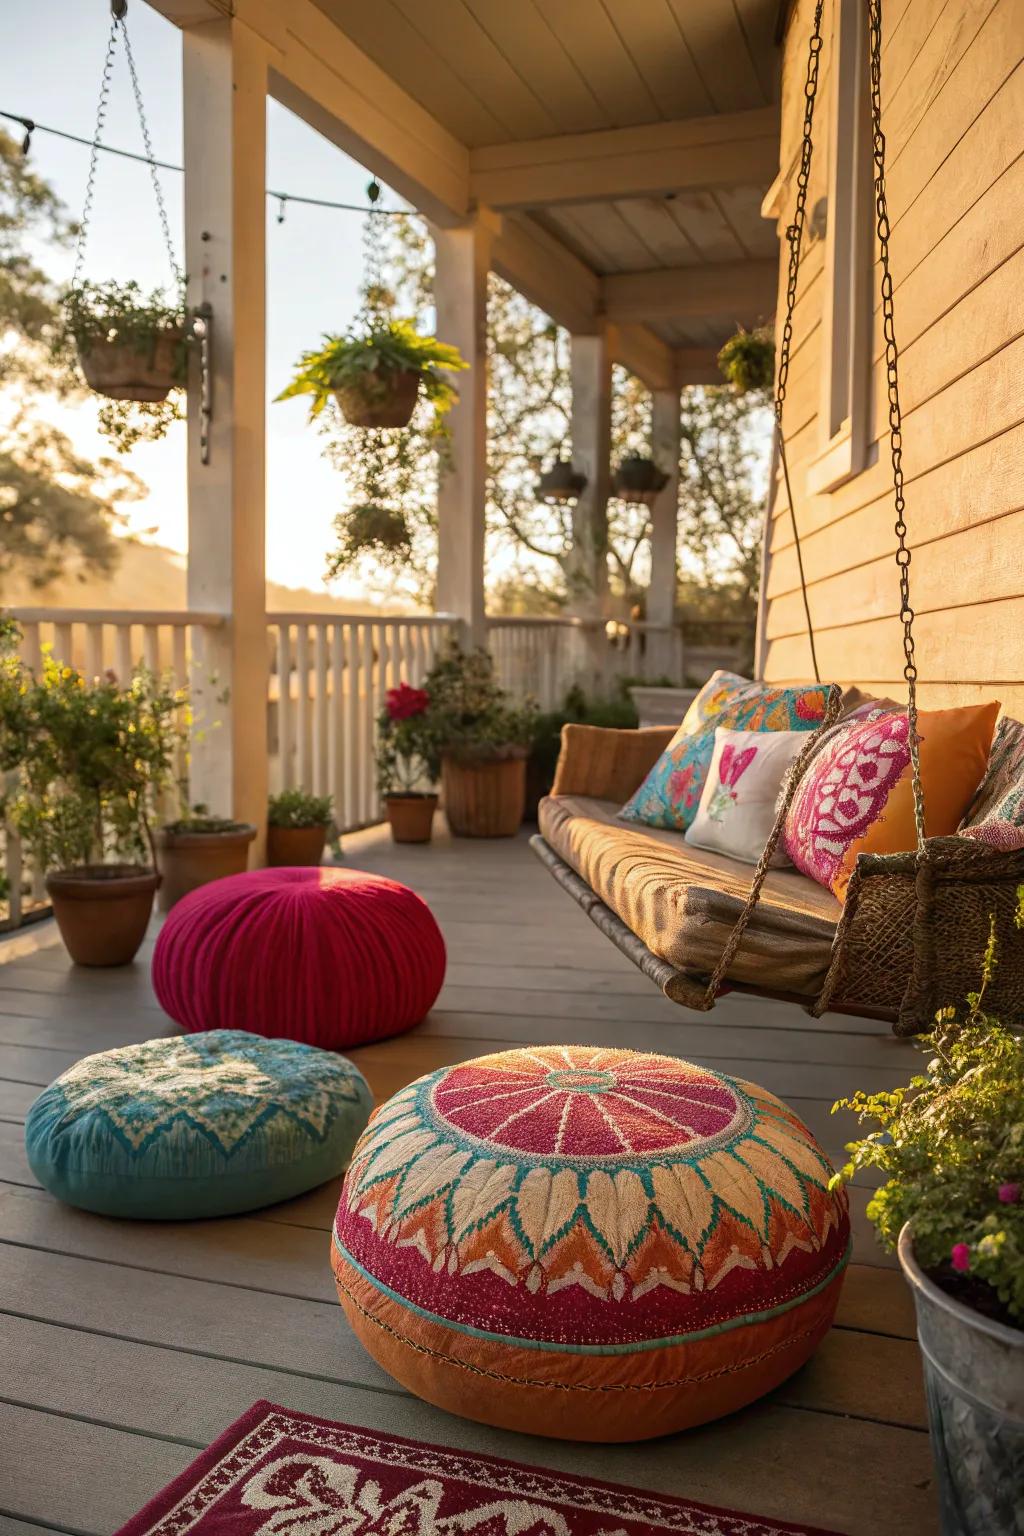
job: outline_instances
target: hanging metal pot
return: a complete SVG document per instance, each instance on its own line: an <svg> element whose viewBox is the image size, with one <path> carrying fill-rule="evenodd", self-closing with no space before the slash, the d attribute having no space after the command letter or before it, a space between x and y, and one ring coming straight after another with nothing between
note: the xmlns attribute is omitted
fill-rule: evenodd
<svg viewBox="0 0 1024 1536"><path fill-rule="evenodd" d="M87 383L93 391L110 399L154 403L164 401L172 389L184 384L184 328L179 326L168 328L156 335L148 347L136 341L116 337L91 339L87 347L80 341L76 343L81 368Z"/></svg>
<svg viewBox="0 0 1024 1536"><path fill-rule="evenodd" d="M577 499L587 485L587 477L574 469L570 460L556 460L547 470L543 471L539 477L537 488L538 499L548 502L563 502Z"/></svg>
<svg viewBox="0 0 1024 1536"><path fill-rule="evenodd" d="M660 469L653 459L635 455L624 458L616 469L613 476L613 494L617 499L633 504L652 505L669 480L669 475Z"/></svg>
<svg viewBox="0 0 1024 1536"><path fill-rule="evenodd" d="M406 427L411 419L418 397L421 375L416 369L407 371L367 372L358 384L350 383L336 388L333 392L347 422L354 426L373 429Z"/></svg>

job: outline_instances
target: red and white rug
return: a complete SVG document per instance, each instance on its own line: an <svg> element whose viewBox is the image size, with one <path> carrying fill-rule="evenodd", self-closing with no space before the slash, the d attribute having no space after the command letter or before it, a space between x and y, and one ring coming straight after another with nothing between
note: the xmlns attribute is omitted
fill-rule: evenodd
<svg viewBox="0 0 1024 1536"><path fill-rule="evenodd" d="M255 1404L115 1536L646 1536L660 1532L703 1536L830 1536L817 1530L700 1505L684 1500L435 1446L304 1415L262 1401Z"/></svg>

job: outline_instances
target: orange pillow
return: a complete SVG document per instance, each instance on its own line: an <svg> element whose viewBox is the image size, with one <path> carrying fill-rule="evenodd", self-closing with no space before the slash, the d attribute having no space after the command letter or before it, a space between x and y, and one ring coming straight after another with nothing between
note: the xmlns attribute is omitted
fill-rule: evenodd
<svg viewBox="0 0 1024 1536"><path fill-rule="evenodd" d="M851 721L820 749L801 782L786 821L784 848L797 867L843 898L859 853L912 852L916 843L907 718L905 713L879 712ZM954 834L984 775L1000 706L998 701L983 705L919 713L918 722L926 830L928 837Z"/></svg>

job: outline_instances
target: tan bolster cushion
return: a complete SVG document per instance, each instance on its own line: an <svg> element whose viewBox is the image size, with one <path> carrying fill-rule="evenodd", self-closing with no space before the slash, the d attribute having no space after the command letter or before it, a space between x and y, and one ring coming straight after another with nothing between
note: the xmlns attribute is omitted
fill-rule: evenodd
<svg viewBox="0 0 1024 1536"><path fill-rule="evenodd" d="M664 726L641 729L615 729L570 723L562 727L561 748L552 789L552 795L581 795L624 804L637 789L675 735L677 727Z"/></svg>
<svg viewBox="0 0 1024 1536"><path fill-rule="evenodd" d="M539 830L549 845L653 953L691 976L706 977L714 969L748 892L754 868L718 854L690 847L681 834L617 821L618 803L577 796L550 797L540 801ZM731 979L775 991L816 997L827 971L840 905L832 893L794 870L770 870L758 906L728 975Z"/></svg>

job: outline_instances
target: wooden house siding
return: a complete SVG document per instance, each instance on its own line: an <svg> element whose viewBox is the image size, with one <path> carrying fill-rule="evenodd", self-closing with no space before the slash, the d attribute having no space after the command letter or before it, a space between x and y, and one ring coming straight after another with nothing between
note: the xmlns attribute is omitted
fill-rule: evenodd
<svg viewBox="0 0 1024 1536"><path fill-rule="evenodd" d="M933 708L999 695L1007 712L1024 719L1024 0L888 0L884 7L883 105L901 384L912 590L923 705ZM819 413L823 367L821 336L827 277L819 220L805 245L785 422L791 476L821 676L896 694L903 688L893 504L876 262L873 273L872 380L866 467L829 494L810 494L807 469L824 445ZM811 666L789 511L779 475L771 494L763 621L764 671L774 681L805 679ZM785 182L777 203L781 229L792 216L812 2L799 0L785 37L781 166ZM814 212L828 187L828 124L832 84L831 36L826 32L808 211ZM778 306L784 300L785 246Z"/></svg>

